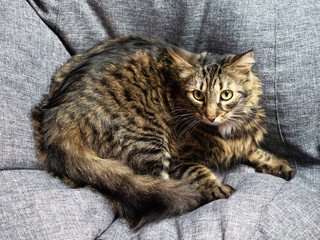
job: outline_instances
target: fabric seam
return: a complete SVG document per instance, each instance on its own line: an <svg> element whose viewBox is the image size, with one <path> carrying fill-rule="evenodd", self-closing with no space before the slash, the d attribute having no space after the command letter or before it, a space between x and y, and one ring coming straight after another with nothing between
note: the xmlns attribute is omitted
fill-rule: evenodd
<svg viewBox="0 0 320 240"><path fill-rule="evenodd" d="M26 0L26 1L33 10L44 24L45 24L56 37L57 35L57 37L64 47L65 49L69 54L71 56L75 55L75 53L73 53L73 52L67 44L57 33L57 31L55 31L53 27L48 24L45 20L38 12L35 8L30 2L30 0Z"/></svg>

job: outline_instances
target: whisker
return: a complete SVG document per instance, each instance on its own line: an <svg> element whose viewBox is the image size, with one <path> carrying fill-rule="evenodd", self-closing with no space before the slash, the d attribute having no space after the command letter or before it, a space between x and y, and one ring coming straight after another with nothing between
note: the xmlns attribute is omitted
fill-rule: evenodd
<svg viewBox="0 0 320 240"><path fill-rule="evenodd" d="M181 109L176 109L169 112L164 115L163 114L163 118L165 118L169 116L171 117L172 114L180 111L183 112L187 111L185 110L187 109L179 108Z"/></svg>
<svg viewBox="0 0 320 240"><path fill-rule="evenodd" d="M178 131L179 132L178 141L180 140L180 136L181 138L185 133L189 132L190 133L194 130L196 126L200 121L201 120L197 119L193 114L193 116L186 120L187 119L183 119L184 121L184 122L180 127Z"/></svg>

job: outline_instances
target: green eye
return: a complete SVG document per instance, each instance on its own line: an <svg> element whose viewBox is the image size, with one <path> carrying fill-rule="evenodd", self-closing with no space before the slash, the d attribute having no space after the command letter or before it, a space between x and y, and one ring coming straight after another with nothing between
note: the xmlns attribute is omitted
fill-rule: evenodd
<svg viewBox="0 0 320 240"><path fill-rule="evenodd" d="M226 90L222 92L221 95L221 99L226 101L231 99L233 96L233 92L230 90Z"/></svg>
<svg viewBox="0 0 320 240"><path fill-rule="evenodd" d="M193 92L193 96L196 100L201 101L203 101L205 98L204 94L202 94L204 93L198 90L196 90Z"/></svg>

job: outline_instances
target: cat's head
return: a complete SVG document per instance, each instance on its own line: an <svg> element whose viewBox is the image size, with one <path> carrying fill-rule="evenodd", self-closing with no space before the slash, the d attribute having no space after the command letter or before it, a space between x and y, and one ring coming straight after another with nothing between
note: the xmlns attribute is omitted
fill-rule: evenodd
<svg viewBox="0 0 320 240"><path fill-rule="evenodd" d="M254 62L254 52L250 51L240 55L221 55L204 53L200 54L195 54L182 50L168 50L174 60L179 78L179 89L180 97L176 97L177 107L182 109L186 121L188 117L193 124L200 123L212 126L217 126L224 135L229 134L243 125L253 113L258 105L259 97L262 93L259 79L252 73L251 69Z"/></svg>

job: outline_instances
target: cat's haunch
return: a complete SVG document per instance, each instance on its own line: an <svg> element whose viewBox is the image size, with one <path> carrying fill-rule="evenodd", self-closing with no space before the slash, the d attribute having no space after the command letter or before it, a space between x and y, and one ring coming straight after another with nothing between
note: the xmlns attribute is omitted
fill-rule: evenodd
<svg viewBox="0 0 320 240"><path fill-rule="evenodd" d="M252 72L254 57L253 50L240 55L207 53L195 54L166 41L157 39L125 36L114 40L107 41L83 54L76 55L55 74L49 94L45 95L42 103L32 110L34 129L37 145L37 152L47 171L67 182L73 187L89 187L103 194L112 206L117 216L127 219L132 228L138 229L146 223L167 217L183 214L213 200L227 198L235 191L231 186L219 183L212 170L228 168L231 164L245 163L254 167L258 172L267 173L289 180L294 176L294 171L288 162L263 150L258 146L266 132L265 113L260 105L261 87L260 80Z"/></svg>

